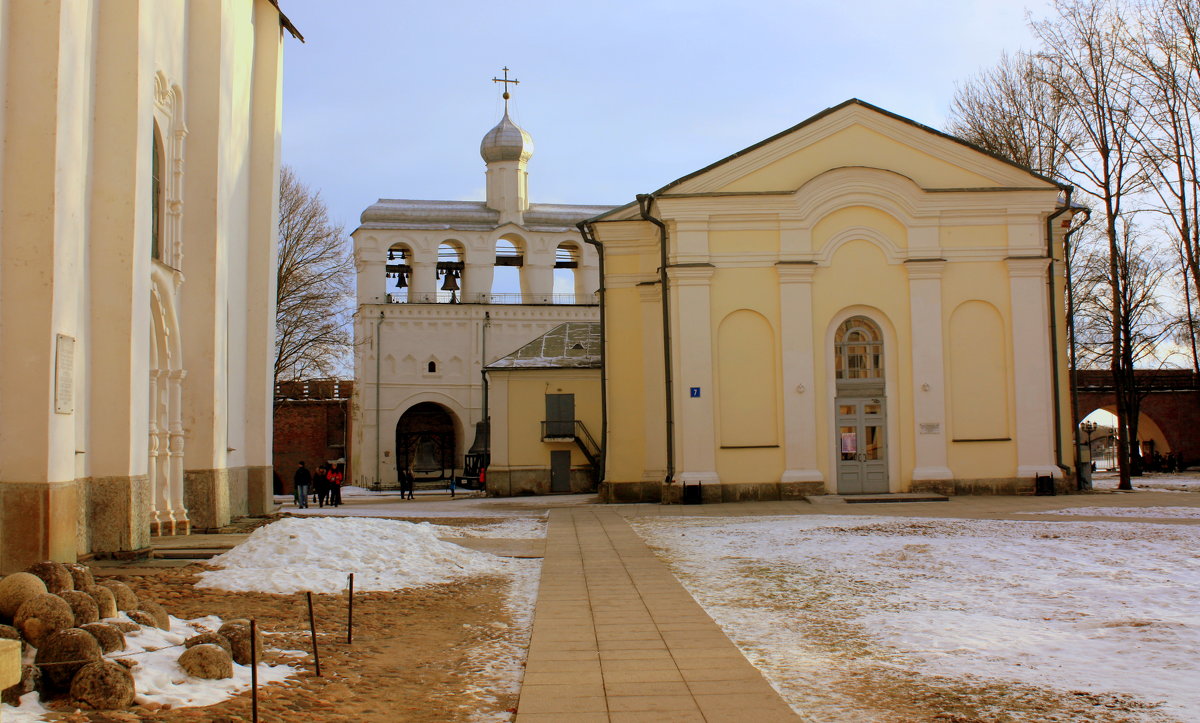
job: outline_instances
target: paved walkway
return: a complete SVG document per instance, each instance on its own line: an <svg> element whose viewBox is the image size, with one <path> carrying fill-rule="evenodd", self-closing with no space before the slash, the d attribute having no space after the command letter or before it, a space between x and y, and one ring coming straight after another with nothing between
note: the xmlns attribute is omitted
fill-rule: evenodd
<svg viewBox="0 0 1200 723"><path fill-rule="evenodd" d="M594 508L550 510L544 559L526 670L518 704L518 723L541 721L753 721L757 723L800 720L613 508Z"/></svg>

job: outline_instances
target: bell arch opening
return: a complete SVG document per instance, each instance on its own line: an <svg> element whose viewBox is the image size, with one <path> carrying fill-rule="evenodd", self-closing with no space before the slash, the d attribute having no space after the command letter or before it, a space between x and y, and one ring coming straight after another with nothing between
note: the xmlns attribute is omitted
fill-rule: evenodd
<svg viewBox="0 0 1200 723"><path fill-rule="evenodd" d="M406 410L399 419L396 426L396 457L397 471L408 470L416 481L433 481L449 479L454 473L458 441L457 426L453 412L436 402L421 402Z"/></svg>

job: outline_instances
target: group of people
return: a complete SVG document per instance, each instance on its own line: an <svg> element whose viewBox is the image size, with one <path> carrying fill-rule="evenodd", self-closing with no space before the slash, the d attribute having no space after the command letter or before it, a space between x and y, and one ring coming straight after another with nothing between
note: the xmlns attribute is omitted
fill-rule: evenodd
<svg viewBox="0 0 1200 723"><path fill-rule="evenodd" d="M327 465L323 464L318 467L317 471L314 475L305 465L305 461L300 461L294 476L294 497L297 508L309 508L309 498L310 490L314 500L322 507L327 503L334 507L342 505L341 488L344 482L344 472L339 464Z"/></svg>

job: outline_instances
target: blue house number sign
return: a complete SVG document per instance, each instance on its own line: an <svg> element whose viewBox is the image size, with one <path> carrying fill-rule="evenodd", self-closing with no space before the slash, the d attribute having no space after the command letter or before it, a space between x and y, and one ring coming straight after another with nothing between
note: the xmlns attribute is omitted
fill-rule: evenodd
<svg viewBox="0 0 1200 723"><path fill-rule="evenodd" d="M690 387L690 398L699 398L701 395L701 387Z"/></svg>

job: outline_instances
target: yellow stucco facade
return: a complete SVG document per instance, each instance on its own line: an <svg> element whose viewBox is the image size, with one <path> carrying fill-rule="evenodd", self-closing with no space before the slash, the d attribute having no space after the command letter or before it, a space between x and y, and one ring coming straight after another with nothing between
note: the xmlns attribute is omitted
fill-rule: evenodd
<svg viewBox="0 0 1200 723"><path fill-rule="evenodd" d="M1062 295L1062 239L1069 216L1066 188L944 135L859 101L850 101L589 223L593 241L602 248L607 443L603 492L610 501L676 499L683 484L701 483L705 500L778 499L813 494L910 492L1012 492L1032 489L1037 476L1051 476L1063 484L1072 477ZM663 334L665 281L668 333Z"/></svg>

